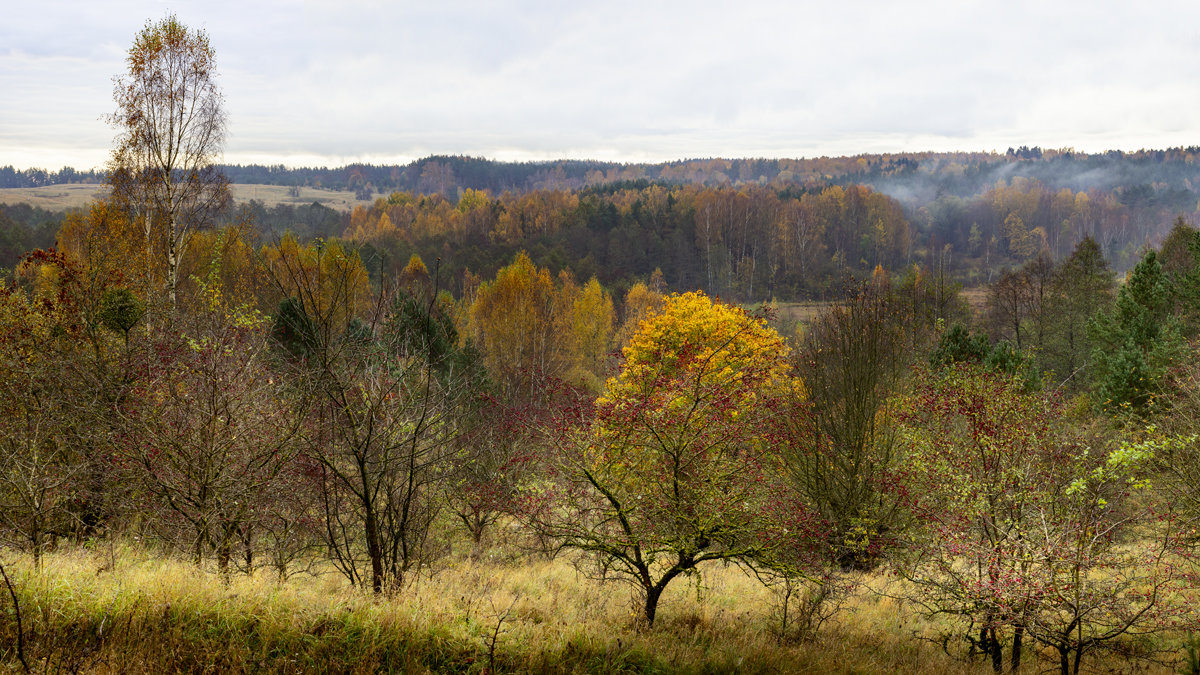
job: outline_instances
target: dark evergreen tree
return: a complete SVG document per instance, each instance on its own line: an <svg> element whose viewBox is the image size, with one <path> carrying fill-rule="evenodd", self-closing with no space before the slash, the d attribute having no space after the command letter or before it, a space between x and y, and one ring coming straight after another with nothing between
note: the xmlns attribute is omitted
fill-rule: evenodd
<svg viewBox="0 0 1200 675"><path fill-rule="evenodd" d="M1131 272L1125 284L1119 291L1116 303L1111 311L1098 313L1089 326L1089 337L1093 345L1092 357L1094 386L1093 398L1101 408L1114 413L1125 411L1140 415L1148 414L1160 392L1167 369L1182 352L1185 345L1178 320L1171 312L1173 300L1170 283L1154 251L1149 251Z"/></svg>
<svg viewBox="0 0 1200 675"><path fill-rule="evenodd" d="M930 358L931 365L937 367L949 365L955 363L982 363L990 352L991 348L990 340L986 334L972 335L970 331L961 324L956 324L943 335Z"/></svg>
<svg viewBox="0 0 1200 675"><path fill-rule="evenodd" d="M1185 221L1182 217L1178 217L1171 231L1162 246L1159 255L1164 272L1170 284L1172 293L1172 311L1180 319L1182 331L1188 339L1200 334L1200 232Z"/></svg>
<svg viewBox="0 0 1200 675"><path fill-rule="evenodd" d="M303 358L311 355L318 345L318 339L316 326L312 319L305 311L302 302L293 296L282 300L277 311L272 329L272 338L289 354L295 358Z"/></svg>
<svg viewBox="0 0 1200 675"><path fill-rule="evenodd" d="M438 309L442 305L447 305L451 301L447 296L444 303L423 303L405 291L399 291L393 302L391 314L384 327L384 339L390 349L398 353L422 357L427 360L433 370L443 377L451 376L465 380L477 387L483 386L487 379L479 353L469 341L465 346L459 347L459 335L450 316Z"/></svg>

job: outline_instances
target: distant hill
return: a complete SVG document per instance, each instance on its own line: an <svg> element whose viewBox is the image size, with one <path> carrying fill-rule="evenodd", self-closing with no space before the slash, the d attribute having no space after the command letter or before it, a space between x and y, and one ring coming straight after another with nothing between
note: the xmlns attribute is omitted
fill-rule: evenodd
<svg viewBox="0 0 1200 675"><path fill-rule="evenodd" d="M1021 147L1002 153L966 152L872 154L802 159L689 159L653 164L630 164L584 160L562 160L539 162L504 162L464 156L430 156L405 165L353 164L338 168L288 168L283 166L227 165L222 168L233 184L292 187L354 192L360 202L396 191L442 195L453 198L467 188L494 193L583 188L638 181L675 185L734 186L752 184L811 189L836 184L862 184L890 195L908 205L925 203L944 195L964 197L980 194L1000 181L1020 177L1038 180L1049 189L1092 190L1132 190L1137 198L1191 199L1200 185L1200 147L1096 153ZM0 188L29 188L71 184L102 183L103 175L96 171L81 172L68 167L56 172L39 169L18 170L0 166Z"/></svg>

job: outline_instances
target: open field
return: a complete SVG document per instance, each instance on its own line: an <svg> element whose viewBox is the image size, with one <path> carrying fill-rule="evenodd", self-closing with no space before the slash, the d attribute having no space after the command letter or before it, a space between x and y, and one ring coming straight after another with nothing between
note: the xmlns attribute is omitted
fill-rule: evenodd
<svg viewBox="0 0 1200 675"><path fill-rule="evenodd" d="M977 319L983 316L986 311L986 307L988 290L987 286L977 286L979 287L964 288L960 293L967 303L971 310L973 316Z"/></svg>
<svg viewBox="0 0 1200 675"><path fill-rule="evenodd" d="M783 332L790 333L793 327L798 327L802 329L810 324L823 312L836 303L832 301L823 301L814 300L797 302L779 302L774 304L777 318L777 324ZM988 290L986 287L963 288L960 293L970 309L972 316L976 319L981 318L986 311L987 294Z"/></svg>
<svg viewBox="0 0 1200 675"><path fill-rule="evenodd" d="M6 551L2 558L21 602L25 657L33 672L132 673L167 672L299 672L790 673L988 673L991 667L950 657L935 640L940 628L922 620L897 601L864 590L853 595L844 611L807 643L779 639L778 598L738 567L707 567L699 583L682 579L666 591L655 628L639 628L628 587L597 582L562 559L472 563L461 559L382 601L352 590L336 575L296 577L281 584L266 569L252 576L236 575L226 583L215 574L129 546L50 554L40 572L26 559ZM23 672L16 652L16 617L7 591L0 594L0 672ZM1104 672L1170 673L1174 670L1111 656L1090 664ZM1026 672L1039 673L1056 664L1053 655L1030 652ZM951 641L949 651L962 655L962 647Z"/></svg>
<svg viewBox="0 0 1200 675"><path fill-rule="evenodd" d="M780 322L786 325L798 324L807 325L813 321L824 311L836 303L829 301L804 301L800 302L780 302L775 305L776 314Z"/></svg>
<svg viewBox="0 0 1200 675"><path fill-rule="evenodd" d="M236 202L246 202L252 199L260 201L269 207L281 204L305 205L316 202L333 209L347 211L358 205L371 203L356 198L353 192L325 190L303 187L298 197L288 195L289 188L285 186L242 184L235 184L231 187ZM70 184L31 188L0 188L0 202L9 204L24 203L51 211L60 211L87 206L90 201L106 192L107 186L91 184Z"/></svg>

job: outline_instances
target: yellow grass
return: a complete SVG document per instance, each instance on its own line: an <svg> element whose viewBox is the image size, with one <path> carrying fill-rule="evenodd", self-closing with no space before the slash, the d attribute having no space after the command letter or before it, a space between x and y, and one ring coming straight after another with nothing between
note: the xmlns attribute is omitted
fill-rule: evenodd
<svg viewBox="0 0 1200 675"><path fill-rule="evenodd" d="M323 190L309 187L301 187L299 197L293 197L288 194L289 187L282 186L247 184L233 184L231 188L235 202L244 203L252 199L260 201L270 208L279 204L307 205L316 202L336 210L347 211L358 205L369 205L373 200L368 201L358 200L352 191ZM107 193L107 186L90 184L72 184L29 188L0 188L0 203L11 204L26 203L52 212L85 207L90 201Z"/></svg>
<svg viewBox="0 0 1200 675"><path fill-rule="evenodd" d="M777 318L776 322L781 328L782 332L790 334L796 331L803 332L819 315L837 303L830 301L779 302L774 303ZM987 292L987 287L962 288L961 294L968 306L973 317L977 320L983 316L986 310Z"/></svg>
<svg viewBox="0 0 1200 675"><path fill-rule="evenodd" d="M836 303L825 301L804 301L802 302L784 302L776 303L775 307L778 319L788 325L807 325L811 323L823 312Z"/></svg>
<svg viewBox="0 0 1200 675"><path fill-rule="evenodd" d="M982 318L986 311L988 288L985 286L979 287L964 288L960 292L961 296L965 299L973 315L977 319Z"/></svg>
<svg viewBox="0 0 1200 675"><path fill-rule="evenodd" d="M808 644L779 643L773 594L737 567L709 567L699 582L680 579L665 593L654 629L641 628L629 587L593 580L561 558L509 565L455 561L431 577L422 577L391 598L379 600L352 589L337 576L297 577L281 585L270 573L233 576L226 585L218 575L126 545L111 552L79 550L48 555L42 571L34 571L28 558L0 551L22 599L27 656L35 672L62 670L92 673L187 672L456 672L464 673L507 672L800 673L988 673L991 668L947 656L938 645L915 636L932 636L938 631L893 599L864 591L851 598L847 610ZM0 598L0 672L22 672L15 654L15 621L6 593ZM1025 657L1031 673L1056 664L1049 654ZM1133 663L1103 662L1103 670L1134 670Z"/></svg>
<svg viewBox="0 0 1200 675"><path fill-rule="evenodd" d="M12 205L23 203L50 211L62 211L85 206L104 191L104 186L87 184L73 184L71 185L59 185L36 188L0 188L0 203Z"/></svg>

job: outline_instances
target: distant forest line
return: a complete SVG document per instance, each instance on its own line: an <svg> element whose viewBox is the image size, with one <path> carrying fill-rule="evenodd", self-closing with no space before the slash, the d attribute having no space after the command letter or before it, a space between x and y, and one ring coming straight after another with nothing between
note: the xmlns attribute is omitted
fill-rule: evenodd
<svg viewBox="0 0 1200 675"><path fill-rule="evenodd" d="M617 291L660 270L669 288L699 290L746 302L836 297L851 281L871 275L877 266L898 275L915 266L943 271L967 285L979 285L1043 252L1062 260L1084 236L1091 236L1117 271L1129 269L1146 249L1157 246L1178 219L1195 224L1200 210L1200 147L1093 154L1022 147L1001 153L910 153L810 159L702 159L652 164L570 161L512 163L465 157L433 156L402 166L351 165L337 169L226 165L223 170L232 183L313 187L352 191L373 203L344 212L321 205L244 203L223 213L216 224L251 223L258 236L270 241L288 230L302 240L340 238L354 243L373 275L396 273L415 253L431 264L439 260L443 280L456 293L472 278L488 278L524 249L540 265L598 280ZM12 268L26 251L51 246L65 215L25 205L0 205L0 268ZM103 172L23 170L0 166L0 187L34 187L61 183L104 182Z"/></svg>
<svg viewBox="0 0 1200 675"><path fill-rule="evenodd" d="M339 168L289 168L282 165L221 165L232 183L314 187L335 190L371 190L375 195L399 191L446 194L467 189L522 192L546 189L580 189L591 186L640 179L671 184L740 185L749 183L821 187L832 184L864 184L901 198L931 201L930 193L967 196L981 192L999 180L1020 177L1036 179L1053 188L1112 190L1145 185L1161 189L1194 192L1197 183L1200 145L1159 150L1111 151L1090 154L1066 149L1055 150L1024 146L1003 152L916 152L791 159L690 159L659 163L625 163L584 160L506 162L463 156L429 156L405 165L350 164ZM61 184L105 182L105 172L97 169L82 171L67 166L56 172L42 168L18 169L0 166L0 188L28 188Z"/></svg>

